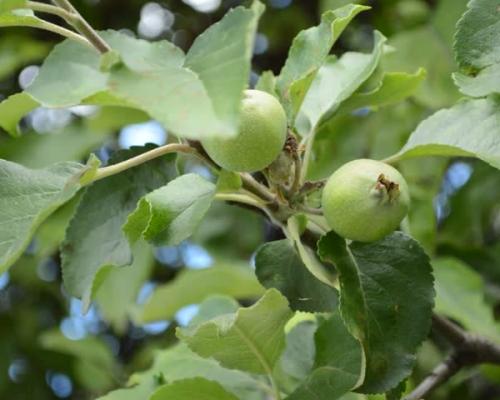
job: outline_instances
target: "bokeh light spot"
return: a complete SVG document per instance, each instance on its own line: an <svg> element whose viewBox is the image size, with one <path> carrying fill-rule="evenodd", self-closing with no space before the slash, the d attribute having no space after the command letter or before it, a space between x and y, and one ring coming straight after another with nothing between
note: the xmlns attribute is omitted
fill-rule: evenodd
<svg viewBox="0 0 500 400"><path fill-rule="evenodd" d="M144 123L128 125L121 130L118 141L120 147L126 149L135 146L143 146L147 143L151 143L159 145L165 144L167 139L167 134L163 127L157 121L149 121Z"/></svg>
<svg viewBox="0 0 500 400"><path fill-rule="evenodd" d="M183 327L187 326L189 323L198 312L199 310L199 305L195 304L191 304L193 305L189 305L182 308L177 312L175 317L179 325Z"/></svg>
<svg viewBox="0 0 500 400"><path fill-rule="evenodd" d="M19 86L24 90L25 89L32 83L38 74L39 72L39 67L35 65L31 65L26 67L20 72L18 79Z"/></svg>
<svg viewBox="0 0 500 400"><path fill-rule="evenodd" d="M159 4L157 3L151 2L144 5L141 10L140 20L138 26L138 32L143 37L152 39L157 37L172 27L175 21L175 17L173 13Z"/></svg>
<svg viewBox="0 0 500 400"><path fill-rule="evenodd" d="M0 290L4 289L8 284L10 280L9 274L6 272L0 275Z"/></svg>
<svg viewBox="0 0 500 400"><path fill-rule="evenodd" d="M184 3L190 6L197 11L205 13L209 13L214 11L218 9L219 8L221 4L221 0L182 0Z"/></svg>
<svg viewBox="0 0 500 400"><path fill-rule="evenodd" d="M72 393L73 389L73 385L71 379L67 375L60 373L56 373L49 371L46 374L46 381L49 386L55 395L59 398L65 398L69 397Z"/></svg>

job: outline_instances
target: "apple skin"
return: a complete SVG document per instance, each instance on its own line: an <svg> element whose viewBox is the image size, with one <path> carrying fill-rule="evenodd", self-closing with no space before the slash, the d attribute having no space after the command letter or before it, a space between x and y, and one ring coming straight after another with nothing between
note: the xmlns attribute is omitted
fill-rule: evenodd
<svg viewBox="0 0 500 400"><path fill-rule="evenodd" d="M230 138L210 138L201 141L206 152L218 165L227 170L237 172L254 172L264 169L276 159L282 150L287 136L287 119L284 109L276 98L265 92L257 90L246 90L243 97L240 121L240 127L237 136Z"/></svg>
<svg viewBox="0 0 500 400"><path fill-rule="evenodd" d="M403 176L393 167L382 162L368 159L359 159L347 163L342 166L331 175L326 184L322 196L322 206L325 217L331 229L346 239L363 242L371 242L379 240L396 230L408 212L410 204L410 199L408 186Z"/></svg>

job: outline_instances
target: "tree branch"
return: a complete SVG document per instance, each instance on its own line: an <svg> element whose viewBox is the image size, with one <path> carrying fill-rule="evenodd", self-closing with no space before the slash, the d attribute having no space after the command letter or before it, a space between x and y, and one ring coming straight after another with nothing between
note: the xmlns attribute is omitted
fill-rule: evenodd
<svg viewBox="0 0 500 400"><path fill-rule="evenodd" d="M419 400L425 398L438 387L447 381L460 370L465 367L486 363L496 364L500 365L500 346L485 338L469 334L447 319L434 314L432 319L433 329L441 334L453 347L452 353L440 364L404 399L407 400Z"/></svg>

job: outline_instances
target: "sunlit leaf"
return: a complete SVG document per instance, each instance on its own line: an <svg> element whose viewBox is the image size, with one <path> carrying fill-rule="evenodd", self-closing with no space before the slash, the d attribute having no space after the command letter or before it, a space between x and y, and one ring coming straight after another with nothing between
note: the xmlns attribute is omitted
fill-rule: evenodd
<svg viewBox="0 0 500 400"><path fill-rule="evenodd" d="M494 0L473 0L468 3L468 9L459 21L456 29L454 48L457 61L462 68L469 69L481 69L500 62L500 43L498 39L500 32L498 1Z"/></svg>
<svg viewBox="0 0 500 400"><path fill-rule="evenodd" d="M378 64L382 53L383 46L386 40L384 36L378 32L375 32L375 42L372 54L367 54L352 52L348 52L338 59L333 56L329 57L320 69L312 82L308 92L305 97L295 122L295 125L301 135L306 135L317 127L320 122L331 115L340 105L343 101L350 97L374 71Z"/></svg>
<svg viewBox="0 0 500 400"><path fill-rule="evenodd" d="M142 237L146 240L157 244L176 245L191 235L209 208L216 189L214 184L196 174L187 174L174 179L166 185L148 194L140 200L136 209L128 218L123 230L132 244Z"/></svg>
<svg viewBox="0 0 500 400"><path fill-rule="evenodd" d="M270 375L285 345L285 337L284 328L286 323L292 315L285 298L276 289L271 289L255 304L248 308L242 308L235 314L223 315L215 319L202 324L193 329L178 329L177 333L180 339L187 343L190 348L202 357L210 357L220 362L223 367L240 369L244 371Z"/></svg>
<svg viewBox="0 0 500 400"><path fill-rule="evenodd" d="M79 178L85 169L83 165L70 162L56 164L45 169L33 170L5 160L0 160L0 273L4 272L7 268L11 266L27 247L37 227L52 213L60 206L72 198L80 188Z"/></svg>
<svg viewBox="0 0 500 400"><path fill-rule="evenodd" d="M238 128L240 105L243 91L247 86L250 73L250 66L258 20L264 8L260 2L255 2L251 9L240 7L230 10L219 22L214 24L203 33L197 37L186 56L185 66L196 73L203 83L212 102L216 114L221 121L221 134L234 135Z"/></svg>
<svg viewBox="0 0 500 400"><path fill-rule="evenodd" d="M0 127L13 136L19 136L18 125L21 118L26 114L39 106L39 103L34 100L31 96L23 92L23 93L14 94L0 103Z"/></svg>
<svg viewBox="0 0 500 400"><path fill-rule="evenodd" d="M324 62L332 47L346 27L355 16L370 7L355 5L347 5L339 9L326 11L322 16L321 23L317 26L301 31L295 38L289 51L288 57L284 66L277 80L277 89L284 103L288 105L287 110L290 119L293 120L291 105L291 96L290 89L293 84L306 78L310 85L311 79L306 76L315 73ZM302 91L307 93L308 85L304 85Z"/></svg>
<svg viewBox="0 0 500 400"><path fill-rule="evenodd" d="M483 97L495 93L500 93L500 64L495 64L482 69L477 75L471 76L461 73L456 73L452 75L455 83L463 94L473 97Z"/></svg>
<svg viewBox="0 0 500 400"><path fill-rule="evenodd" d="M401 72L386 73L376 88L367 92L356 92L345 101L339 108L338 113L348 113L360 109L364 107L375 108L381 107L400 102L412 95L426 77L426 71L422 68L413 74Z"/></svg>
<svg viewBox="0 0 500 400"><path fill-rule="evenodd" d="M477 157L497 168L500 168L500 143L498 139L500 132L500 103L493 98L489 99L468 100L460 102L451 108L439 111L420 123L400 152L390 158L390 160L396 160L419 156L454 156Z"/></svg>

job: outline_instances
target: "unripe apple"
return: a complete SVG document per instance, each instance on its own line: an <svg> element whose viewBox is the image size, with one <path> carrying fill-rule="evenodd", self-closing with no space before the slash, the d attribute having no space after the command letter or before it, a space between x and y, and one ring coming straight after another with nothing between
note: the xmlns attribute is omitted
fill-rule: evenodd
<svg viewBox="0 0 500 400"><path fill-rule="evenodd" d="M408 212L410 201L408 186L402 175L393 167L383 162L367 159L358 159L345 164L332 174L325 185L322 197L322 206L325 217L330 227L338 234L348 239L364 242L371 242L381 239L395 230L399 225Z"/></svg>
<svg viewBox="0 0 500 400"><path fill-rule="evenodd" d="M230 138L210 138L202 141L202 145L209 156L220 166L228 170L238 172L255 172L263 169L273 162L279 155L285 142L287 130L287 119L284 109L276 98L265 92L257 90L246 90L243 97L239 129L237 136Z"/></svg>

